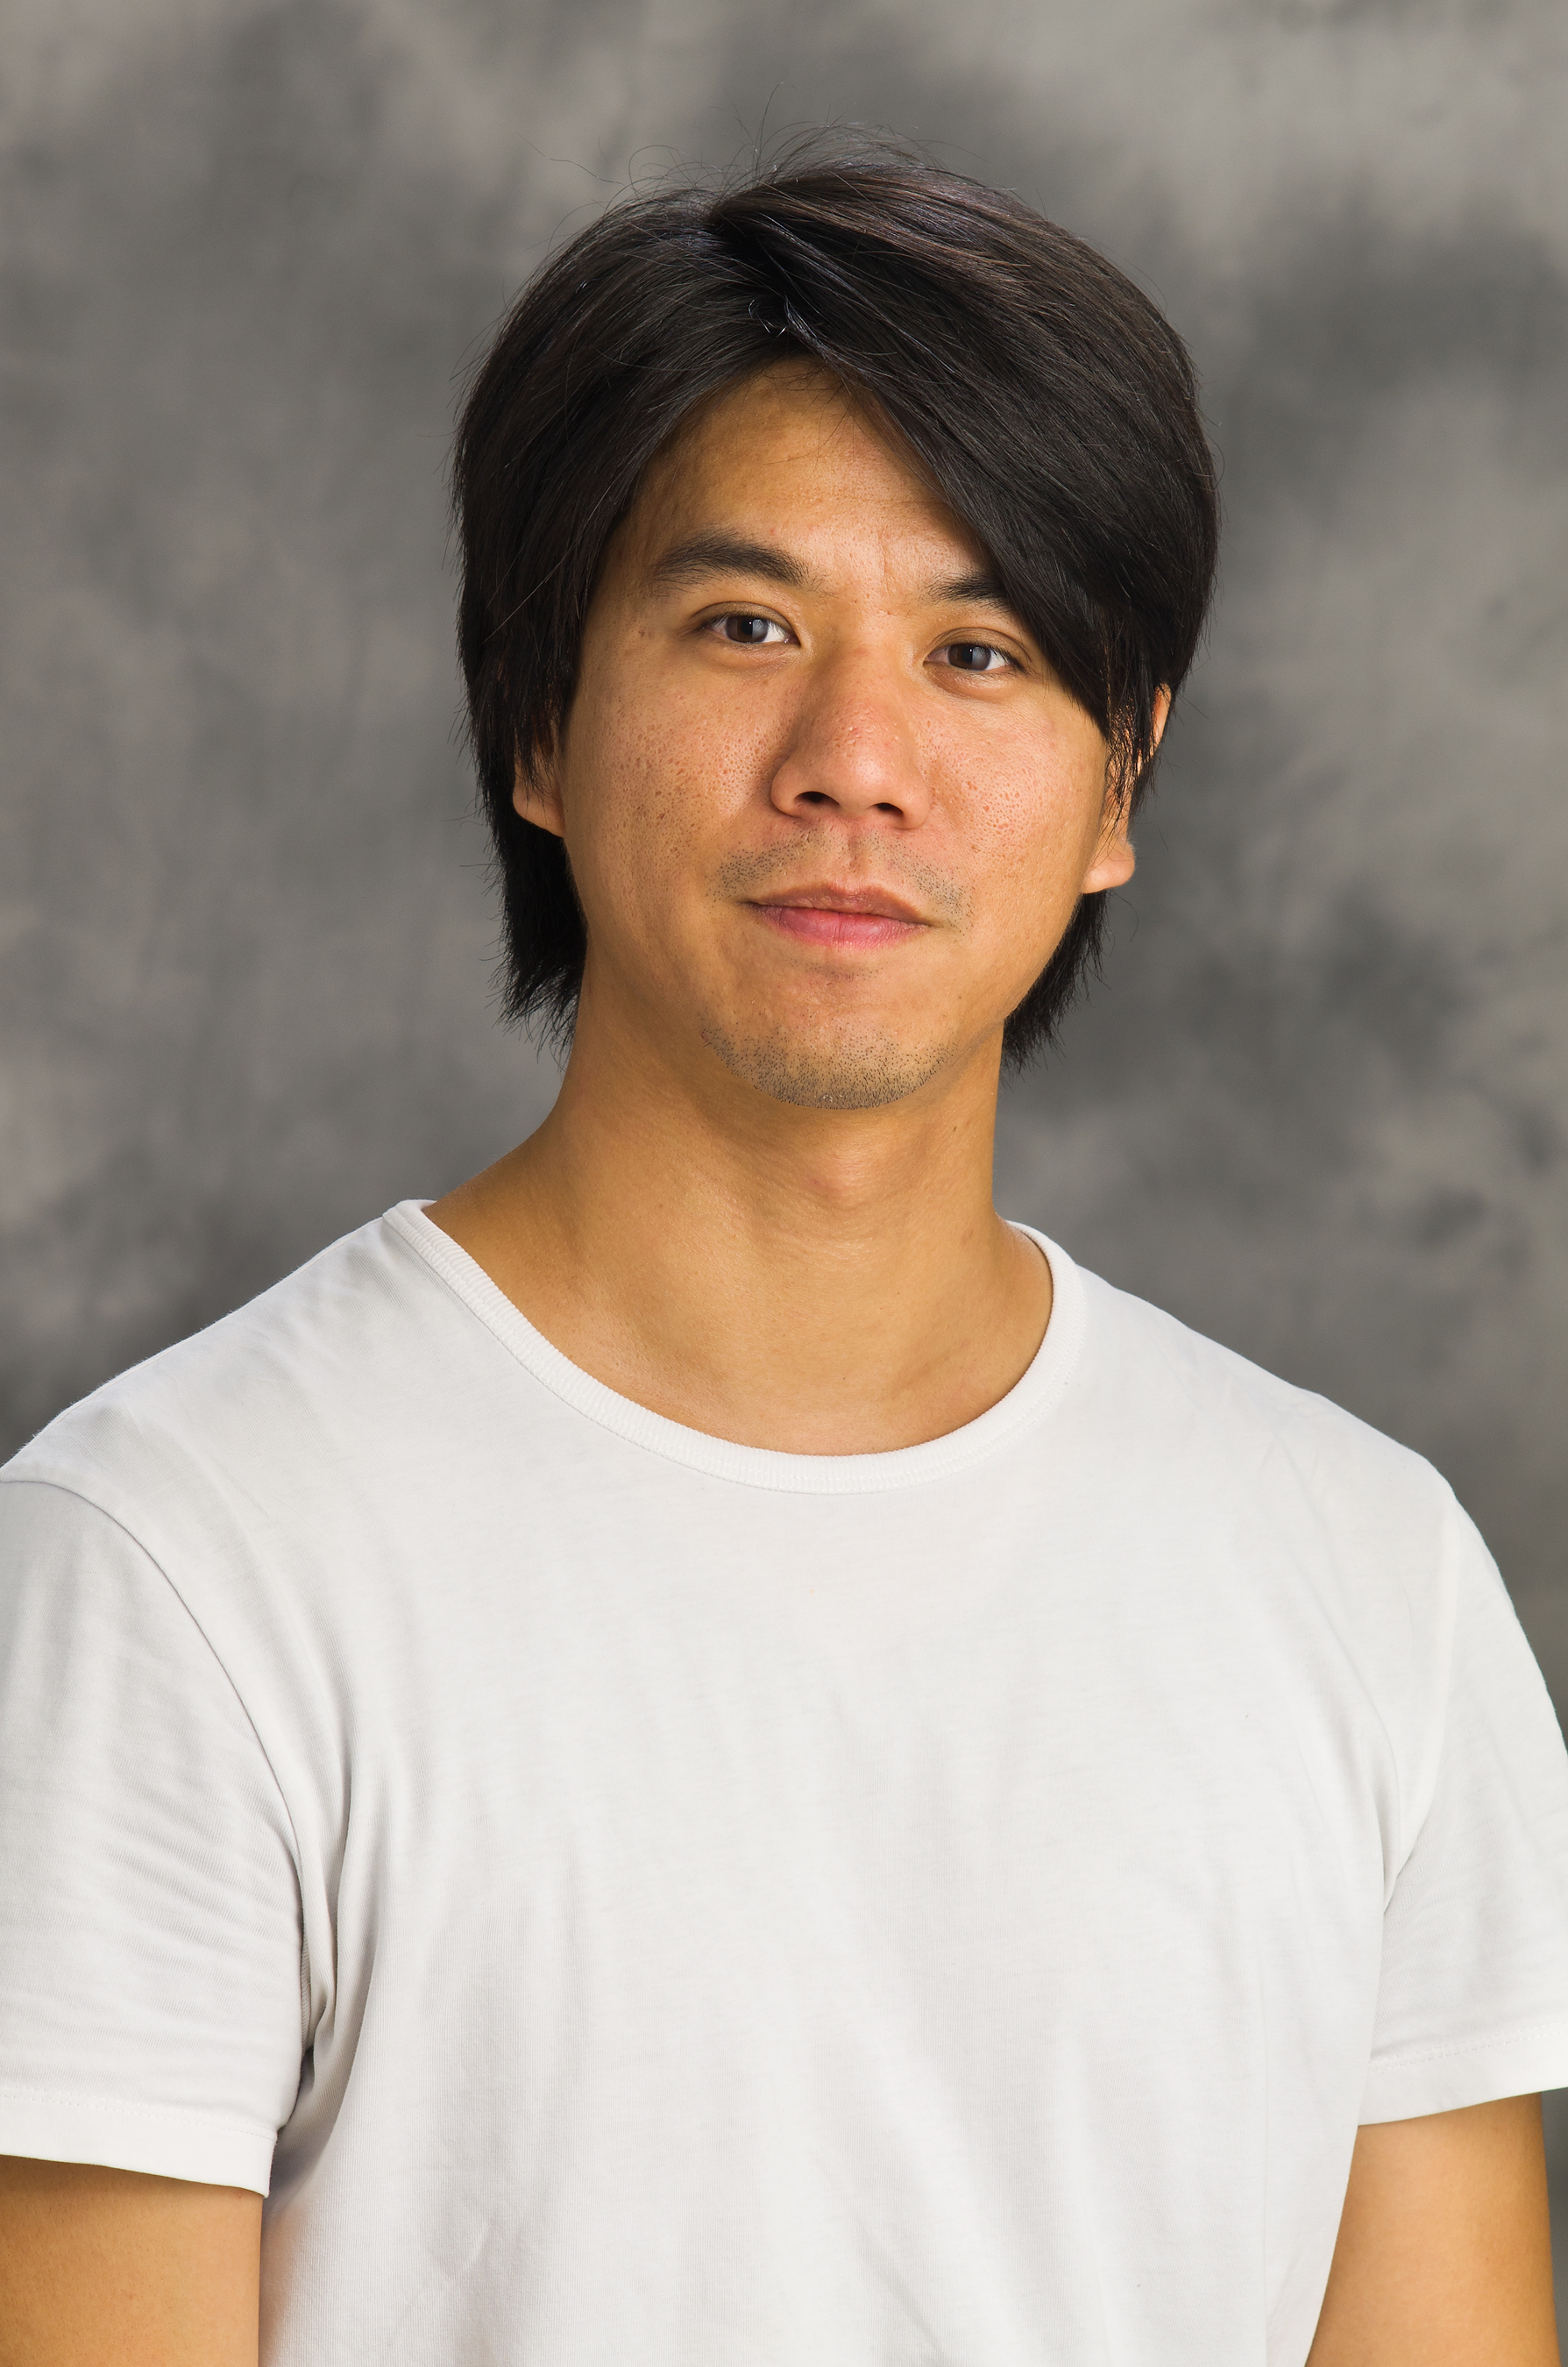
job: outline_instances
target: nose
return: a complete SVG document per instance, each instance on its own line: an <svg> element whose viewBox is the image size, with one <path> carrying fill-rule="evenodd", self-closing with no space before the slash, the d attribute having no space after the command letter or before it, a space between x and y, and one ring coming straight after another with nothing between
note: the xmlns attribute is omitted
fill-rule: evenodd
<svg viewBox="0 0 1568 2367"><path fill-rule="evenodd" d="M897 670L873 651L846 652L816 674L794 719L791 738L773 777L771 795L775 810L807 820L819 820L835 811L848 821L878 815L903 828L918 827L931 810L931 798L921 752Z"/></svg>

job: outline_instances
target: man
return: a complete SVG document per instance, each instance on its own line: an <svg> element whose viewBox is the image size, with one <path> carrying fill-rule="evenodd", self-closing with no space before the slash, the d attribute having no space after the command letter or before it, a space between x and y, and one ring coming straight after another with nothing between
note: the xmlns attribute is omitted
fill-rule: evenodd
<svg viewBox="0 0 1568 2367"><path fill-rule="evenodd" d="M1200 630L1213 562L1214 486L1180 344L1135 289L1019 202L872 147L726 194L681 193L613 210L528 290L473 387L459 443L464 665L505 897L511 1006L570 1037L558 1107L501 1165L431 1206L412 1201L55 1422L6 1470L0 2150L6 2152L4 2361L470 2367L1543 2367L1556 2359L1538 2091L1568 2079L1568 1761L1540 1679L1484 1548L1419 1459L1093 1279L990 1205L998 1070L1048 1034L1134 862L1129 824Z"/></svg>

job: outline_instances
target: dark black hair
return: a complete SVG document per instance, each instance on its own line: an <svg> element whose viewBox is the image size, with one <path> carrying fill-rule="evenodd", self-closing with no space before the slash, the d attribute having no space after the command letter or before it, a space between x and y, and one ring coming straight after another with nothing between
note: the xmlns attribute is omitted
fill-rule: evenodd
<svg viewBox="0 0 1568 2367"><path fill-rule="evenodd" d="M474 378L462 412L453 472L463 568L459 631L472 748L503 895L505 1013L567 1040L581 979L585 930L560 840L514 812L514 776L553 744L573 697L585 617L608 541L632 503L648 465L698 402L773 362L808 356L886 418L985 551L1016 613L1112 746L1121 792L1134 810L1150 776L1156 693L1179 688L1194 653L1212 588L1217 541L1216 481L1184 345L1150 300L1101 255L1011 195L935 167L890 141L838 135L807 143L739 186L671 188L619 201L544 265L510 313ZM1102 945L1104 897L1087 894L1041 976L1005 1024L1004 1056L1015 1067L1048 1039Z"/></svg>

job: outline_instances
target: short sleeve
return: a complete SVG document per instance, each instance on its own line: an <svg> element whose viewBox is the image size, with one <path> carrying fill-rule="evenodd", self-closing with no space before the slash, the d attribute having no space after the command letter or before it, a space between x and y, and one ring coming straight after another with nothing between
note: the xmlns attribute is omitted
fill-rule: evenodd
<svg viewBox="0 0 1568 2367"><path fill-rule="evenodd" d="M237 1691L161 1569L107 1514L58 1486L9 1477L0 1487L0 2154L105 2165L267 2191L275 2137L296 2101L302 2063L300 1894L287 1809Z"/></svg>
<svg viewBox="0 0 1568 2367"><path fill-rule="evenodd" d="M1568 2085L1568 1756L1546 1686L1495 1565L1471 1523L1454 1508L1450 1536L1451 1635L1445 1702L1431 1795L1387 1906L1372 2058L1359 2120L1376 2124Z"/></svg>

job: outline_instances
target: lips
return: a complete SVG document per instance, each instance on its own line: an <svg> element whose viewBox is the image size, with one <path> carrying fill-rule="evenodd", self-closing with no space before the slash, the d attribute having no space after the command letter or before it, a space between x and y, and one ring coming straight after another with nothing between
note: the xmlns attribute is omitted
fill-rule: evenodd
<svg viewBox="0 0 1568 2367"><path fill-rule="evenodd" d="M751 907L766 923L800 945L863 951L876 949L905 942L927 924L907 901L876 887L844 889L823 885L792 890L779 897L755 900Z"/></svg>

